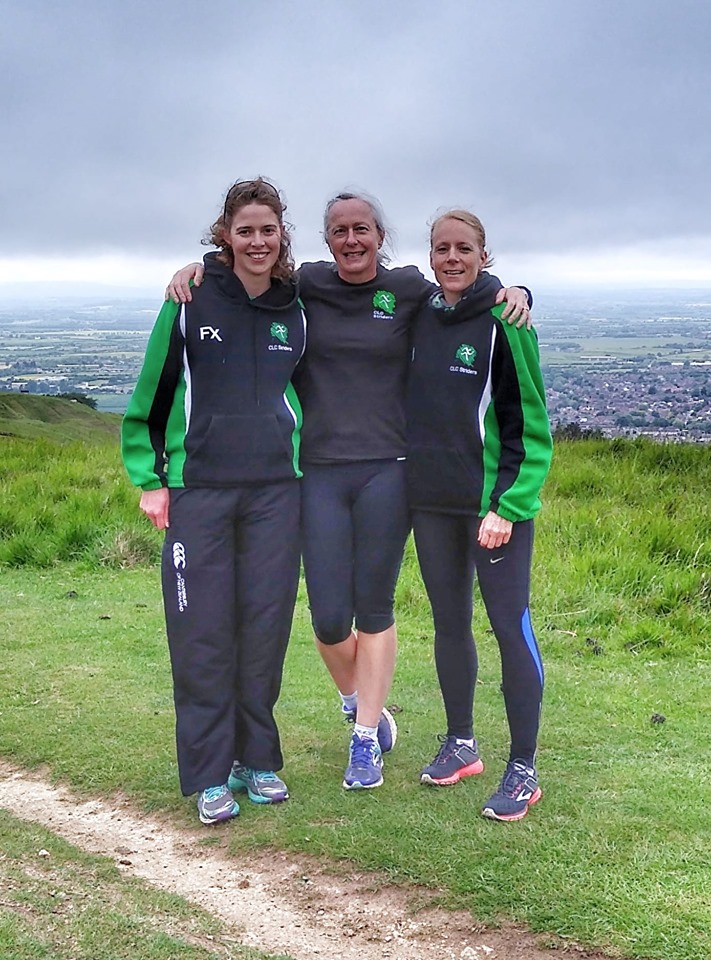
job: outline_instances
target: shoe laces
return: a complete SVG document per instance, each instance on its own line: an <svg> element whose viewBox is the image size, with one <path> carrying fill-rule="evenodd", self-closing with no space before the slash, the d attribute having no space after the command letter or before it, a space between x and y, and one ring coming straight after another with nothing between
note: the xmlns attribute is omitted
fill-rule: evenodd
<svg viewBox="0 0 711 960"><path fill-rule="evenodd" d="M263 770L249 769L248 772L253 775L254 778L259 780L272 782L278 779L276 775L273 771Z"/></svg>
<svg viewBox="0 0 711 960"><path fill-rule="evenodd" d="M435 764L444 764L453 753L456 746L456 738L450 736L438 735L438 739L441 743L438 753L433 762Z"/></svg>
<svg viewBox="0 0 711 960"><path fill-rule="evenodd" d="M203 790L202 793L203 797L206 802L212 802L220 798L227 790L226 785L219 785L217 786L209 787Z"/></svg>
<svg viewBox="0 0 711 960"><path fill-rule="evenodd" d="M524 782L528 779L535 776L535 772L519 761L510 761L500 784L500 792L506 796L511 798L515 796Z"/></svg>
<svg viewBox="0 0 711 960"><path fill-rule="evenodd" d="M351 746L351 765L358 766L371 764L377 755L378 750L378 746L377 742L368 738L362 738L354 734Z"/></svg>

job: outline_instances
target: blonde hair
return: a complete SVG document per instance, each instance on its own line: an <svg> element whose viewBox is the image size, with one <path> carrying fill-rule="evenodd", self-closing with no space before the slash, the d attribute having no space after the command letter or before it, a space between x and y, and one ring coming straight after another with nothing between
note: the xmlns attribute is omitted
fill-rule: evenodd
<svg viewBox="0 0 711 960"><path fill-rule="evenodd" d="M486 255L486 259L483 266L486 268L494 264L493 256L486 250L486 236L484 227L480 219L472 213L463 209L454 208L437 215L430 225L430 247L432 247L435 228L443 221L449 219L456 220L465 224L472 228L477 235L481 249Z"/></svg>

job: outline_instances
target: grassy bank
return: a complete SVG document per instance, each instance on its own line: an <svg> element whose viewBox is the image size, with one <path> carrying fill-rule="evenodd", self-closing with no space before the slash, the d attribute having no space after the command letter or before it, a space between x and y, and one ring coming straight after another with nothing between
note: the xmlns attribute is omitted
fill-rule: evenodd
<svg viewBox="0 0 711 960"><path fill-rule="evenodd" d="M111 414L100 414L83 404L71 400L52 397L19 394L0 391L0 438L14 436L29 440L48 439L54 443L76 441L93 444L117 437L121 418Z"/></svg>
<svg viewBox="0 0 711 960"><path fill-rule="evenodd" d="M0 437L0 567L50 568L64 561L81 561L87 568L122 567L158 560L161 539L137 511L138 493L128 483L118 456L117 441L90 444L74 441L59 444L48 439L30 440L13 437Z"/></svg>

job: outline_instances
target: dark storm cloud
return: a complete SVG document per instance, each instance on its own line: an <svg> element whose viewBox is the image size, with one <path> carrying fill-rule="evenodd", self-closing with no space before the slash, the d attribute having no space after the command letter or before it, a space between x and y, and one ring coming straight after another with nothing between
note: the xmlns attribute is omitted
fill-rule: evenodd
<svg viewBox="0 0 711 960"><path fill-rule="evenodd" d="M319 214L328 195L344 185L363 186L382 198L405 246L424 244L426 218L440 205L467 204L481 212L500 251L601 247L643 239L708 236L707 172L711 161L711 70L705 47L711 20L706 4L692 2L552 0L500 2L364 2L348 6L320 0L191 4L184 1L118 4L70 0L61 6L31 1L2 4L2 155L0 253L83 255L108 249L176 256L191 249L216 212L222 192L234 178L266 172L287 190L300 254L319 254Z"/></svg>

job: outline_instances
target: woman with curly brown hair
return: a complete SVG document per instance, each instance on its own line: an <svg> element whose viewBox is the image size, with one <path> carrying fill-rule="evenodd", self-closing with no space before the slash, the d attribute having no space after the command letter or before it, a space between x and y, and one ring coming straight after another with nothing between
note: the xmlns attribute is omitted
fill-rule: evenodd
<svg viewBox="0 0 711 960"><path fill-rule="evenodd" d="M282 217L286 208L277 188L260 178L236 183L228 191L222 213L211 229L210 241L220 248L189 304L165 303L150 338L143 367L123 422L123 459L132 481L143 489L140 506L157 528L166 530L162 567L163 593L174 686L177 746L181 788L186 796L197 792L199 817L205 824L235 817L239 809L232 793L245 790L255 803L272 803L288 799L288 789L276 772L283 766L278 729L273 716L293 614L299 575L300 460L301 409L290 380L305 348L306 320L298 300L289 234Z"/></svg>

